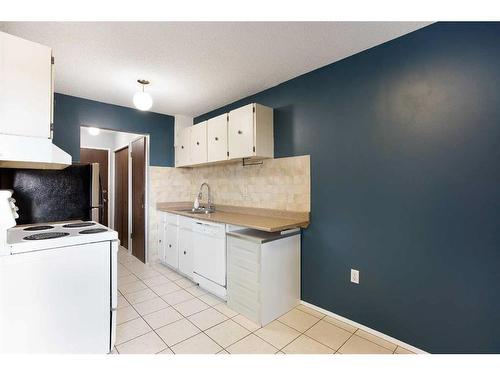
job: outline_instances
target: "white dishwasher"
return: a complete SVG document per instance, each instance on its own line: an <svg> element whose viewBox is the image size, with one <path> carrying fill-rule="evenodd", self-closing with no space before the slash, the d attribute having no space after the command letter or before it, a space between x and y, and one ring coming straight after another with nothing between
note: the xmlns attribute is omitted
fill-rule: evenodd
<svg viewBox="0 0 500 375"><path fill-rule="evenodd" d="M200 220L195 220L192 227L193 233L193 247L194 253L193 278L201 287L218 296L224 299L226 298L226 224L211 222Z"/></svg>

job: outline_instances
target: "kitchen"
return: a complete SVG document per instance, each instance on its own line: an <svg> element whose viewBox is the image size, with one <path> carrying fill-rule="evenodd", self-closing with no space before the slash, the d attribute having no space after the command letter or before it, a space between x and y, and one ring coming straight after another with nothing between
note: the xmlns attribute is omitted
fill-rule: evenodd
<svg viewBox="0 0 500 375"><path fill-rule="evenodd" d="M247 22L239 23L153 22L0 22L0 304L0 353L137 354L415 354L498 353L498 300L495 296L497 254L495 170L498 108L498 22ZM74 45L79 41L87 46L86 60ZM226 59L224 53L230 46L238 59ZM175 50L179 54L166 59L167 50Z"/></svg>

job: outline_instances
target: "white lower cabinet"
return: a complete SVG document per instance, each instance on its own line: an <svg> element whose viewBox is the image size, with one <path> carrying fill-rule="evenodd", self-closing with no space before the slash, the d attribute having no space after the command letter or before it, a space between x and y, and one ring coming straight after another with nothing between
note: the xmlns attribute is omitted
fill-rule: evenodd
<svg viewBox="0 0 500 375"><path fill-rule="evenodd" d="M166 223L165 225L164 232L165 236L164 245L165 263L174 269L178 269L179 265L178 246L178 226L172 224Z"/></svg>
<svg viewBox="0 0 500 375"><path fill-rule="evenodd" d="M178 236L178 248L179 260L178 262L179 266L178 268L180 272L191 278L193 277L193 262L192 239L192 233L191 229L184 227L179 227Z"/></svg>
<svg viewBox="0 0 500 375"><path fill-rule="evenodd" d="M270 233L249 229L245 229L227 233L227 271L227 303L230 308L263 326L284 314L299 304L300 298L300 232L283 235L276 233Z"/></svg>

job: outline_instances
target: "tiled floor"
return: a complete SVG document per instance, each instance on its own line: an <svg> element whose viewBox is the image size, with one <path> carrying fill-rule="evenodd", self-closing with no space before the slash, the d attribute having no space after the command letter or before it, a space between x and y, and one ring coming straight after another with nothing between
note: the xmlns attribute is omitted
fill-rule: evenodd
<svg viewBox="0 0 500 375"><path fill-rule="evenodd" d="M145 265L127 253L123 248L119 252L118 278L119 300L117 319L117 332L115 354L180 354L184 353L197 354L270 354L274 353L297 354L363 354L367 353L382 354L406 354L411 353L392 343L302 305L294 309L262 328L256 324L228 308L224 302L201 289L188 279L161 264Z"/></svg>

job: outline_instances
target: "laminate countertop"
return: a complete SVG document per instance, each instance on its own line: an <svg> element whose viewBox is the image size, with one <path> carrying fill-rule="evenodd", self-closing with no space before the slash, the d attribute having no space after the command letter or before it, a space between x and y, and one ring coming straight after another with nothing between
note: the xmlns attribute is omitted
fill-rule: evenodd
<svg viewBox="0 0 500 375"><path fill-rule="evenodd" d="M228 224L250 228L268 232L276 232L294 228L306 228L309 224L309 212L298 212L278 210L255 208L233 206L221 205L215 205L216 211L210 214L197 214L189 211L193 206L192 202L162 202L157 204L157 209L161 211L197 219Z"/></svg>

